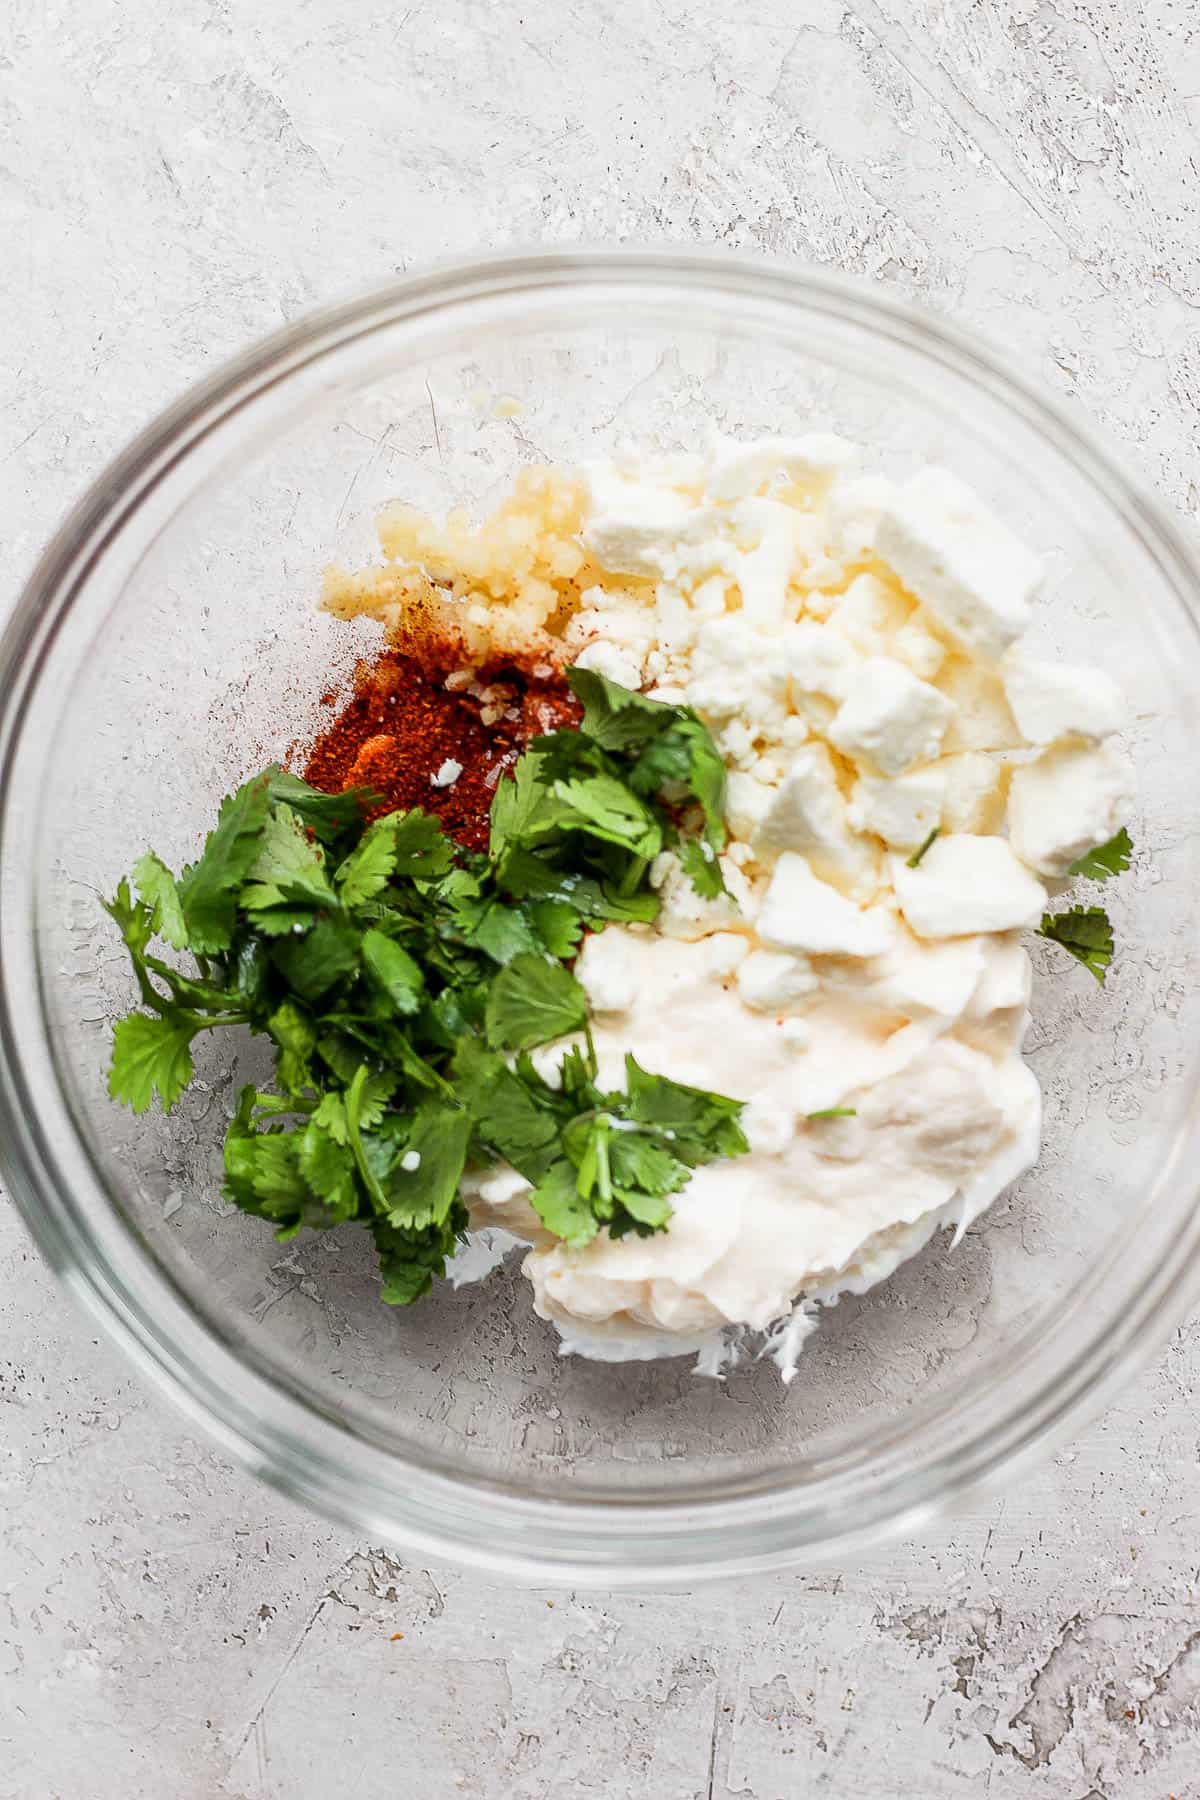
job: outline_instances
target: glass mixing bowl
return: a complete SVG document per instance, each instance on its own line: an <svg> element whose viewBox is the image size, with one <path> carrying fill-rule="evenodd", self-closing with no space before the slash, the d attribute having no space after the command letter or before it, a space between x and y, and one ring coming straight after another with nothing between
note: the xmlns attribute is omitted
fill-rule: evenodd
<svg viewBox="0 0 1200 1800"><path fill-rule="evenodd" d="M911 1527L1077 1419L1184 1311L1196 1261L1197 896L1200 886L1197 570L1172 523L1038 387L959 332L874 289L832 276L696 253L608 251L497 259L408 279L283 331L187 395L102 476L46 551L4 636L0 845L0 1145L11 1189L51 1262L137 1360L232 1452L286 1492L405 1550L573 1584L673 1582L847 1553L888 1528ZM693 446L712 424L741 435L830 427L862 442L885 471L943 462L973 483L1049 563L1035 633L1050 654L1102 664L1123 680L1140 783L1136 868L1107 895L1121 949L1106 988L1041 944L1028 1051L1047 1098L1043 1157L952 1252L943 1233L881 1288L826 1312L789 1389L770 1364L747 1363L719 1382L696 1377L688 1360L607 1367L561 1356L515 1268L400 1311L379 1304L369 1247L345 1230L277 1245L267 1227L219 1201L220 1141L238 1082L226 1046L206 1044L195 1084L173 1116L131 1117L104 1093L111 1020L132 1001L125 956L97 902L148 843L176 867L194 851L224 791L314 729L318 696L375 642L370 624L339 624L314 607L323 564L368 557L377 506L398 495L426 509L489 506L528 462L569 462L627 437Z"/></svg>

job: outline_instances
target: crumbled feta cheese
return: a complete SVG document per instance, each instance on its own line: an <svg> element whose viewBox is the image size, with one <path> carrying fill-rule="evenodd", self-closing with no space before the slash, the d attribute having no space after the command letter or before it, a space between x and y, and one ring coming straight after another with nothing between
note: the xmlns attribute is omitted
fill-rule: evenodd
<svg viewBox="0 0 1200 1800"><path fill-rule="evenodd" d="M650 884L660 892L661 909L655 922L658 931L668 937L692 941L735 928L748 928L753 910L753 893L743 873L727 855L719 859L727 891L712 899L700 897L676 855L668 850L656 858L650 872Z"/></svg>
<svg viewBox="0 0 1200 1800"><path fill-rule="evenodd" d="M959 478L944 469L927 468L905 481L882 507L874 549L928 609L937 621L969 654L986 661L997 661L1029 624L1030 603L1042 580L1041 563Z"/></svg>
<svg viewBox="0 0 1200 1800"><path fill-rule="evenodd" d="M789 850L804 855L815 876L844 891L868 898L875 890L878 859L874 846L849 828L846 803L841 795L831 755L824 743L806 743L793 757L775 792L765 817L751 839L753 847L762 861Z"/></svg>
<svg viewBox="0 0 1200 1800"><path fill-rule="evenodd" d="M907 621L913 610L911 599L872 573L864 572L852 580L828 617L827 625L865 655L887 655L891 653L895 635Z"/></svg>
<svg viewBox="0 0 1200 1800"><path fill-rule="evenodd" d="M643 679L643 663L625 646L600 638L585 646L575 660L575 666L596 672L625 688L640 689Z"/></svg>
<svg viewBox="0 0 1200 1800"><path fill-rule="evenodd" d="M1133 802L1133 782L1127 761L1107 743L1095 747L1066 744L1047 749L1032 763L1015 770L1010 783L1008 811L1010 838L1015 853L1034 870L1051 877L1065 876L1075 861L1091 849L1108 841L1124 825Z"/></svg>
<svg viewBox="0 0 1200 1800"><path fill-rule="evenodd" d="M719 723L730 720L765 728L782 721L787 709L789 670L784 634L756 630L736 613L708 621L699 630L692 657L688 693L689 702L710 722Z"/></svg>
<svg viewBox="0 0 1200 1800"><path fill-rule="evenodd" d="M803 488L822 487L858 455L855 444L831 433L815 433L795 438L763 438L747 442L730 438L720 439L713 453L706 484L707 498L720 502L731 502L757 494L775 478L784 474Z"/></svg>
<svg viewBox="0 0 1200 1800"><path fill-rule="evenodd" d="M750 951L738 967L737 979L740 996L746 1005L758 1011L780 1013L806 998L816 990L819 984L806 957L779 951L758 949Z"/></svg>
<svg viewBox="0 0 1200 1800"><path fill-rule="evenodd" d="M814 955L869 957L883 953L894 939L894 926L882 908L863 910L814 875L805 857L789 851L778 859L757 918L757 935L768 947Z"/></svg>
<svg viewBox="0 0 1200 1800"><path fill-rule="evenodd" d="M947 832L986 835L998 832L1003 825L1010 769L1005 762L979 751L968 751L941 757L932 767L943 779L944 791L940 822Z"/></svg>
<svg viewBox="0 0 1200 1800"><path fill-rule="evenodd" d="M879 474L836 480L829 494L828 507L833 550L847 563L862 562L874 551L876 534L884 507L889 504L896 492L895 483Z"/></svg>
<svg viewBox="0 0 1200 1800"><path fill-rule="evenodd" d="M745 617L756 622L771 623L782 621L788 614L788 593L799 552L802 516L784 503L767 499L746 499L737 504L732 521L737 542L749 546L739 551L735 568Z"/></svg>
<svg viewBox="0 0 1200 1800"><path fill-rule="evenodd" d="M671 556L695 509L686 497L667 488L614 475L608 465L596 464L586 469L591 511L582 533L583 543L596 563L607 571L654 578L664 573L664 556Z"/></svg>
<svg viewBox="0 0 1200 1800"><path fill-rule="evenodd" d="M952 833L934 841L914 869L903 856L894 855L891 860L892 883L900 910L912 931L922 938L949 938L1031 927L1039 922L1048 895L1001 838Z"/></svg>
<svg viewBox="0 0 1200 1800"><path fill-rule="evenodd" d="M725 818L734 840L743 840L748 846L763 824L772 805L773 790L754 774L735 769L727 778L725 798Z"/></svg>
<svg viewBox="0 0 1200 1800"><path fill-rule="evenodd" d="M1119 731L1124 721L1125 706L1118 686L1105 672L1040 660L1022 655L1018 645L1005 660L1002 670L1005 692L1018 727L1026 740L1039 746L1073 735L1099 740Z"/></svg>
<svg viewBox="0 0 1200 1800"><path fill-rule="evenodd" d="M850 759L867 762L886 774L898 774L915 763L936 758L953 711L952 705L937 689L919 680L905 666L884 657L870 657L862 661L848 697L844 700L828 730L829 740Z"/></svg>
<svg viewBox="0 0 1200 1800"><path fill-rule="evenodd" d="M891 645L892 653L909 667L922 679L930 681L937 675L945 661L947 653L946 645L922 622L918 609L896 632Z"/></svg>
<svg viewBox="0 0 1200 1800"><path fill-rule="evenodd" d="M463 772L463 765L454 759L446 758L436 772L430 776L430 782L433 787L441 789L450 787L456 782Z"/></svg>
<svg viewBox="0 0 1200 1800"><path fill-rule="evenodd" d="M399 1166L405 1172L412 1173L420 1168L422 1159L420 1152L414 1149L410 1149L401 1156Z"/></svg>
<svg viewBox="0 0 1200 1800"><path fill-rule="evenodd" d="M804 619L786 628L780 635L780 653L789 674L791 704L808 729L826 730L838 706L851 690L861 659L851 646L827 625Z"/></svg>
<svg viewBox="0 0 1200 1800"><path fill-rule="evenodd" d="M930 768L918 769L890 778L861 773L855 784L848 812L850 822L856 830L870 832L894 848L913 849L920 845L940 820L946 785L938 764Z"/></svg>
<svg viewBox="0 0 1200 1800"><path fill-rule="evenodd" d="M938 673L936 686L956 708L947 728L942 747L944 755L961 752L1021 748L1024 742L1008 703L1002 682L991 670L957 656L949 657Z"/></svg>

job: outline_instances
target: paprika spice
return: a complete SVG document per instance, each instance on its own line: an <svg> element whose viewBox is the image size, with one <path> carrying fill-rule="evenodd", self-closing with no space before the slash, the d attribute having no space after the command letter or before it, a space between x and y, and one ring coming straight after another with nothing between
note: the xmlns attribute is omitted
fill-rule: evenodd
<svg viewBox="0 0 1200 1800"><path fill-rule="evenodd" d="M532 736L577 724L582 713L558 665L540 659L524 667L515 661L484 670L461 668L462 646L432 642L385 650L375 662L358 665L354 694L309 751L303 775L314 786L330 794L355 786L370 786L384 798L370 816L416 806L439 817L445 830L466 848L483 852L487 847L490 804L496 785Z"/></svg>

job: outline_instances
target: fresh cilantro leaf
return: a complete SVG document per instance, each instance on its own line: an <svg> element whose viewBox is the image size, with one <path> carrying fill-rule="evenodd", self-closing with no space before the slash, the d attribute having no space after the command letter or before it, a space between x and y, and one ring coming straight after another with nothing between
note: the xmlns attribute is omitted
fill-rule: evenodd
<svg viewBox="0 0 1200 1800"><path fill-rule="evenodd" d="M479 950L497 964L505 965L522 953L536 953L541 947L540 940L525 911L496 899L461 901L452 908L451 919L455 930L467 944Z"/></svg>
<svg viewBox="0 0 1200 1800"><path fill-rule="evenodd" d="M616 1213L610 1228L610 1234L620 1237L632 1229L644 1236L665 1228L674 1212L669 1200L660 1195L647 1193L637 1189L619 1189L616 1194L620 1205L629 1218L629 1224Z"/></svg>
<svg viewBox="0 0 1200 1800"><path fill-rule="evenodd" d="M497 782L490 811L489 855L493 861L499 861L512 846L540 840L556 832L563 809L543 780L537 755L528 753L517 762L511 775L505 775Z"/></svg>
<svg viewBox="0 0 1200 1800"><path fill-rule="evenodd" d="M613 1135L609 1147L609 1161L612 1180L621 1190L637 1190L649 1196L662 1197L678 1191L689 1181L691 1170L673 1155L667 1145L642 1132L620 1131ZM624 1204L632 1211L627 1197Z"/></svg>
<svg viewBox="0 0 1200 1800"><path fill-rule="evenodd" d="M323 1096L312 1117L312 1123L328 1135L336 1145L345 1147L349 1140L344 1098L338 1093L330 1089Z"/></svg>
<svg viewBox="0 0 1200 1800"><path fill-rule="evenodd" d="M271 802L289 805L325 844L332 843L344 833L353 829L362 830L364 812L383 803L385 797L369 788L359 787L328 795L290 772L274 766L265 771Z"/></svg>
<svg viewBox="0 0 1200 1800"><path fill-rule="evenodd" d="M280 1083L290 1094L312 1085L311 1059L317 1045L317 1034L309 1016L292 1002L286 1001L276 1008L267 1021L267 1031L277 1047L276 1070Z"/></svg>
<svg viewBox="0 0 1200 1800"><path fill-rule="evenodd" d="M183 873L176 887L191 950L203 955L217 954L229 949L235 922L238 893L255 862L270 810L270 786L268 778L256 776L223 801L215 829L209 834L201 857Z"/></svg>
<svg viewBox="0 0 1200 1800"><path fill-rule="evenodd" d="M1097 981L1103 984L1114 953L1114 940L1110 922L1104 909L1075 906L1061 913L1044 915L1038 934L1063 946L1093 974Z"/></svg>
<svg viewBox="0 0 1200 1800"><path fill-rule="evenodd" d="M648 861L658 854L663 844L662 826L647 805L615 776L600 774L580 779L555 782L555 793L566 810L561 823L564 829L580 831L628 850L638 857Z"/></svg>
<svg viewBox="0 0 1200 1800"><path fill-rule="evenodd" d="M285 1224L301 1221L310 1203L311 1190L300 1168L300 1133L270 1129L260 1132L243 1129L231 1130L225 1144L226 1195L244 1209Z"/></svg>
<svg viewBox="0 0 1200 1800"><path fill-rule="evenodd" d="M706 727L690 709L672 708L676 716L671 725L649 744L629 773L630 785L640 794L681 791L699 801L704 816L706 840L718 851L725 846L724 802L726 779L725 765Z"/></svg>
<svg viewBox="0 0 1200 1800"><path fill-rule="evenodd" d="M658 1125L674 1133L671 1143L676 1155L692 1164L720 1155L730 1156L744 1153L750 1147L738 1123L744 1102L668 1080L642 1069L631 1054L626 1054L627 1116L641 1123Z"/></svg>
<svg viewBox="0 0 1200 1800"><path fill-rule="evenodd" d="M107 1090L113 1099L127 1103L136 1114L146 1111L156 1091L165 1111L172 1108L191 1079L193 1067L190 1045L197 1028L191 1021L166 1014L160 1017L132 1011L116 1023L113 1034L113 1051Z"/></svg>
<svg viewBox="0 0 1200 1800"><path fill-rule="evenodd" d="M1068 876L1083 877L1102 882L1129 869L1132 853L1132 843L1127 829L1123 826L1108 842L1090 850L1070 865Z"/></svg>
<svg viewBox="0 0 1200 1800"><path fill-rule="evenodd" d="M673 723L678 709L623 687L594 670L580 668L577 664L568 671L567 680L572 690L585 706L580 732L610 752L640 751Z"/></svg>
<svg viewBox="0 0 1200 1800"><path fill-rule="evenodd" d="M581 1248L593 1240L600 1230L600 1223L593 1210L579 1192L575 1169L570 1161L563 1159L552 1164L529 1197L531 1205L548 1230L565 1241L572 1248Z"/></svg>
<svg viewBox="0 0 1200 1800"><path fill-rule="evenodd" d="M361 946L363 966L376 988L389 1002L399 1016L408 1017L419 1011L424 991L424 979L419 964L398 944L376 928L364 932Z"/></svg>
<svg viewBox="0 0 1200 1800"><path fill-rule="evenodd" d="M682 867L698 895L705 899L715 899L727 891L723 873L715 852L707 840L690 838L683 840L676 849Z"/></svg>
<svg viewBox="0 0 1200 1800"><path fill-rule="evenodd" d="M410 1228L441 1223L447 1218L458 1191L472 1131L472 1116L463 1108L435 1100L424 1101L416 1110L402 1153L392 1165L387 1185L389 1202L388 1221L393 1225Z"/></svg>
<svg viewBox="0 0 1200 1800"><path fill-rule="evenodd" d="M336 983L358 969L361 939L356 929L347 921L333 917L323 917L306 933L277 939L271 952L276 968L300 997L311 1004L320 1001Z"/></svg>
<svg viewBox="0 0 1200 1800"><path fill-rule="evenodd" d="M454 860L454 849L436 817L415 810L388 815L394 822L395 876L414 880L437 881L450 873Z"/></svg>
<svg viewBox="0 0 1200 1800"><path fill-rule="evenodd" d="M268 816L262 832L258 852L240 896L240 904L256 925L274 909L286 909L289 922L307 922L307 910L333 904L334 895L324 871L325 853L320 844L310 837L302 818L285 804L278 804Z"/></svg>
<svg viewBox="0 0 1200 1800"><path fill-rule="evenodd" d="M381 1299L389 1305L409 1305L429 1291L434 1276L444 1276L446 1258L453 1254L458 1236L467 1229L468 1221L466 1208L455 1202L448 1217L441 1225L414 1232L397 1228L380 1219L372 1222L371 1229L377 1247L382 1284Z"/></svg>
<svg viewBox="0 0 1200 1800"><path fill-rule="evenodd" d="M147 851L134 866L134 877L141 900L152 909L152 933L161 934L175 949L182 950L188 946L188 931L174 876L153 851Z"/></svg>
<svg viewBox="0 0 1200 1800"><path fill-rule="evenodd" d="M934 826L929 832L919 847L907 858L907 868L916 869L936 839L940 836L941 830L940 826Z"/></svg>
<svg viewBox="0 0 1200 1800"><path fill-rule="evenodd" d="M353 1078L361 1060L361 1052L345 1034L339 1031L327 1031L319 1038L318 1053L322 1060L343 1084L348 1085Z"/></svg>
<svg viewBox="0 0 1200 1800"><path fill-rule="evenodd" d="M520 955L495 977L489 992L485 1015L487 1039L492 1048L504 1050L528 1049L583 1028L587 1015L586 1000L579 982L563 966L536 955Z"/></svg>
<svg viewBox="0 0 1200 1800"><path fill-rule="evenodd" d="M393 813L383 816L370 825L351 854L340 864L335 876L342 902L349 907L355 907L373 898L386 887L396 869L397 859L396 839L399 821L403 815Z"/></svg>
<svg viewBox="0 0 1200 1800"><path fill-rule="evenodd" d="M359 1197L354 1157L344 1141L340 1142L313 1117L299 1136L298 1163L300 1173L310 1188L323 1201L332 1225L353 1218L358 1211Z"/></svg>
<svg viewBox="0 0 1200 1800"><path fill-rule="evenodd" d="M566 960L577 954L583 932L583 924L579 912L568 901L557 899L544 899L532 903L528 909L530 920L542 944L551 956Z"/></svg>
<svg viewBox="0 0 1200 1800"><path fill-rule="evenodd" d="M559 1153L560 1120L551 1106L505 1065L502 1058L495 1057L485 1082L475 1077L465 1082L460 1074L455 1089L469 1106L479 1142L490 1151L504 1159L530 1182L540 1182ZM456 1070L462 1071L461 1060L456 1057Z"/></svg>
<svg viewBox="0 0 1200 1800"><path fill-rule="evenodd" d="M357 1110L359 1124L364 1129L374 1128L380 1124L384 1117L386 1108L396 1089L396 1078L388 1072L381 1071L367 1074L363 1079L359 1090Z"/></svg>
<svg viewBox="0 0 1200 1800"><path fill-rule="evenodd" d="M128 880L122 878L112 899L101 903L116 924L135 962L143 957L155 933L154 908L143 899L134 902Z"/></svg>
<svg viewBox="0 0 1200 1800"><path fill-rule="evenodd" d="M244 939L237 947L233 973L233 990L238 1002L252 1014L260 1013L267 1004L270 986L271 964L267 945L260 936L254 935Z"/></svg>

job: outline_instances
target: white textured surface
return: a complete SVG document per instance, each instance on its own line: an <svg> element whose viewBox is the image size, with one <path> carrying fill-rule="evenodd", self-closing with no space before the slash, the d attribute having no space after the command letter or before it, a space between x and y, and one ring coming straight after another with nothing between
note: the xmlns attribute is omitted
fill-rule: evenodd
<svg viewBox="0 0 1200 1800"><path fill-rule="evenodd" d="M1199 32L1189 0L1010 0L995 6L938 0L777 1L531 0L520 10L475 0L349 6L345 0L76 0L61 10L10 0L0 32L0 547L7 592L79 489L164 401L246 340L322 299L436 255L517 241L590 238L715 240L834 264L892 282L1004 340L1052 390L1075 397L1184 512L1200 510L1193 444L1200 391ZM933 1800L1196 1800L1200 1793L1200 1483L1194 1401L1200 1330L1191 1325L1099 1425L1019 1489L855 1568L646 1600L510 1592L446 1570L406 1568L298 1515L192 1438L62 1299L9 1211L0 1214L0 1796L5 1800L259 1800L400 1793L523 1800L592 1793L649 1800L786 1800L805 1794Z"/></svg>

